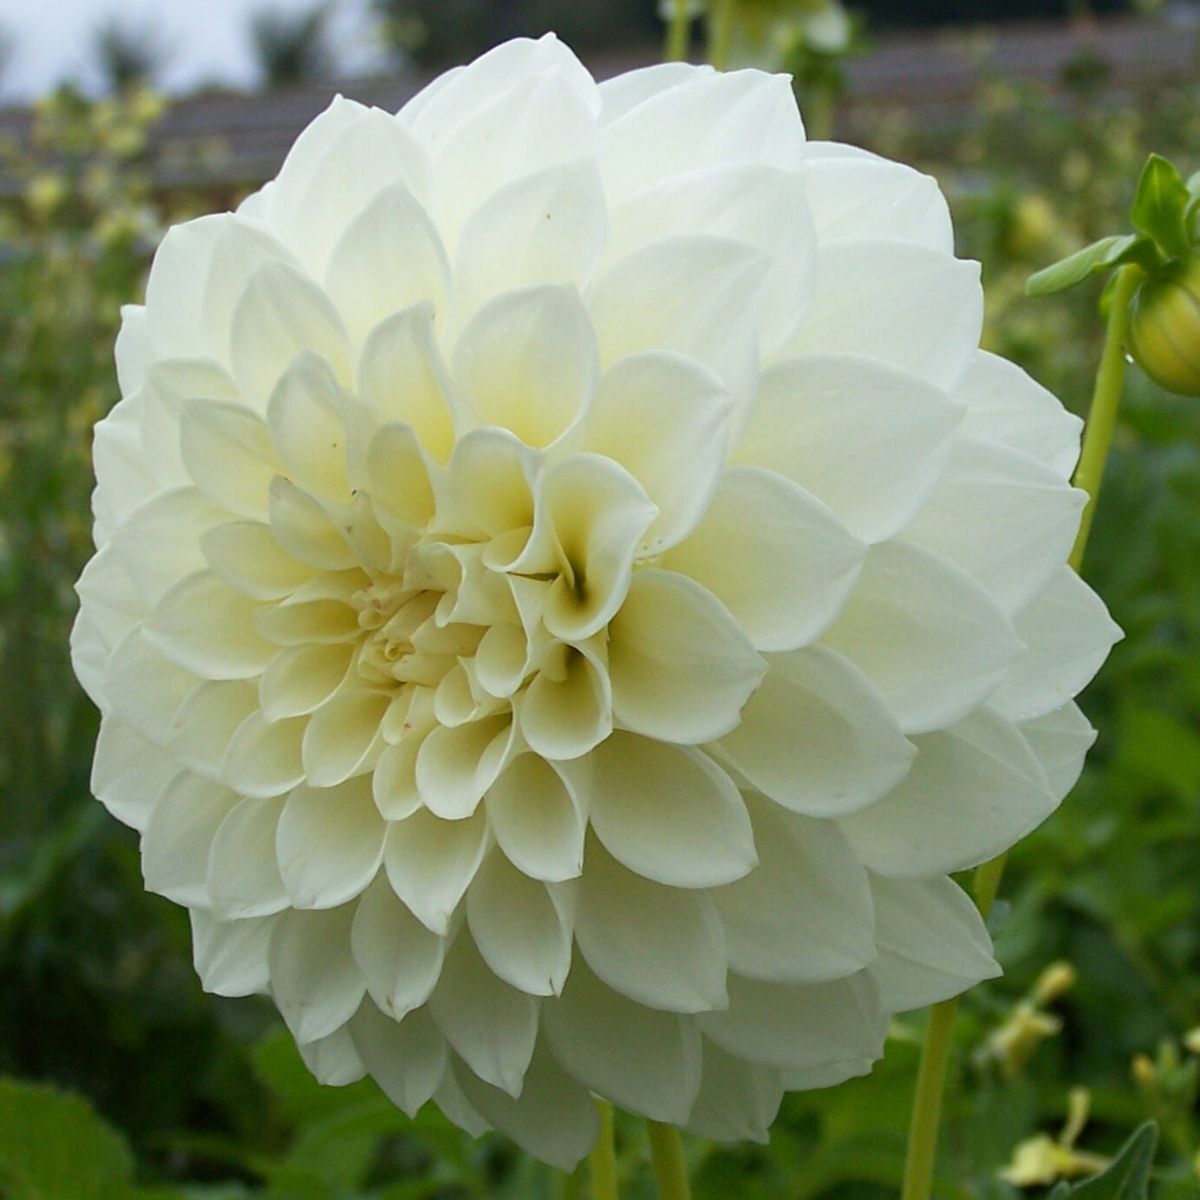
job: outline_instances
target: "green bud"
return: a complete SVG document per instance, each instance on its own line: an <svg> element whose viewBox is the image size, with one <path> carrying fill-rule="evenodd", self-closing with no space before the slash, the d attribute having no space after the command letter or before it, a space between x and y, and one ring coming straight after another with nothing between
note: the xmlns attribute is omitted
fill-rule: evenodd
<svg viewBox="0 0 1200 1200"><path fill-rule="evenodd" d="M1132 305L1128 335L1128 348L1134 359L1151 378L1167 391L1185 396L1200 396L1200 259L1191 258L1186 261L1175 261L1150 275L1138 290Z"/></svg>

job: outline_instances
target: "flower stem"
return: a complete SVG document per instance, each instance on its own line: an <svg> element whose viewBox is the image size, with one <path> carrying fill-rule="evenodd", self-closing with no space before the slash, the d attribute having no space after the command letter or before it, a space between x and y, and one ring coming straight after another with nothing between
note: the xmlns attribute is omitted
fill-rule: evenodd
<svg viewBox="0 0 1200 1200"><path fill-rule="evenodd" d="M665 61L684 61L687 56L691 18L689 0L673 0L670 17L667 28L664 55Z"/></svg>
<svg viewBox="0 0 1200 1200"><path fill-rule="evenodd" d="M1130 304L1143 275L1141 268L1130 263L1119 270L1113 291L1101 361L1096 380L1079 462L1074 477L1074 484L1088 493L1075 543L1067 562L1077 572L1081 566L1115 426L1126 366L1124 346L1129 322Z"/></svg>
<svg viewBox="0 0 1200 1200"><path fill-rule="evenodd" d="M733 0L712 0L710 9L708 39L708 54L710 64L718 70L725 70L728 63L733 21Z"/></svg>
<svg viewBox="0 0 1200 1200"><path fill-rule="evenodd" d="M601 1124L600 1133L589 1159L593 1200L618 1200L617 1170L614 1137L614 1122L612 1106L607 1101L597 1100Z"/></svg>
<svg viewBox="0 0 1200 1200"><path fill-rule="evenodd" d="M1126 367L1125 344L1131 302L1143 275L1141 268L1131 264L1120 268L1112 294L1104 343L1079 459L1073 482L1088 494L1079 529L1067 563L1078 572L1085 552L1115 426ZM902 1200L930 1200L941 1109L953 1025L958 1005L958 997L932 1007L918 1075L911 1125ZM982 917L987 918L997 893L1007 856L1002 854L978 867L973 878L973 894Z"/></svg>
<svg viewBox="0 0 1200 1200"><path fill-rule="evenodd" d="M690 1200L691 1195L679 1131L672 1126L647 1120L652 1159L660 1200Z"/></svg>

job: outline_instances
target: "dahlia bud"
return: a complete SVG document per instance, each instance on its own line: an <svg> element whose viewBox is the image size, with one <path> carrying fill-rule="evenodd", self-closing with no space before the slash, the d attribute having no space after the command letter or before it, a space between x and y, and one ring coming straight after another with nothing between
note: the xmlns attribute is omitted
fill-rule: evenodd
<svg viewBox="0 0 1200 1200"><path fill-rule="evenodd" d="M1153 380L1169 392L1189 396L1200 396L1200 259L1192 257L1182 261L1177 260L1151 275L1142 285L1133 302L1128 333L1128 348L1134 359Z"/></svg>

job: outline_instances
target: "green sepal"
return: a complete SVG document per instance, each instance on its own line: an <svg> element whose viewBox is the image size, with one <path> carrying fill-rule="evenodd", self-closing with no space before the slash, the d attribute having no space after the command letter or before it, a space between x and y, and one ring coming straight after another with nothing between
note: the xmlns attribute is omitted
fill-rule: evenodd
<svg viewBox="0 0 1200 1200"><path fill-rule="evenodd" d="M1192 196L1179 171L1170 161L1153 153L1149 158L1138 183L1131 211L1131 220L1135 229L1154 240L1168 258L1185 258L1192 252L1191 240L1188 233L1187 212Z"/></svg>
<svg viewBox="0 0 1200 1200"><path fill-rule="evenodd" d="M1152 1168L1158 1141L1158 1128L1155 1122L1149 1121L1139 1127L1127 1140L1112 1163L1100 1174L1074 1186L1061 1183L1050 1193L1048 1200L1148 1200Z"/></svg>
<svg viewBox="0 0 1200 1200"><path fill-rule="evenodd" d="M1161 264L1161 259L1152 240L1144 235L1131 234L1106 237L1037 272L1029 278L1026 284L1026 294L1032 297L1041 297L1067 290L1094 274L1130 263L1136 263L1150 270Z"/></svg>

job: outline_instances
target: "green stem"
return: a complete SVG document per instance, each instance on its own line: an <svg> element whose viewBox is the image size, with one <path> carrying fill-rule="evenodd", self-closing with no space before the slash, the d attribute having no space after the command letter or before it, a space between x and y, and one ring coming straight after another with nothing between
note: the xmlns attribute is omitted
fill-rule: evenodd
<svg viewBox="0 0 1200 1200"><path fill-rule="evenodd" d="M691 1195L679 1131L674 1127L647 1119L652 1159L660 1200L690 1200Z"/></svg>
<svg viewBox="0 0 1200 1200"><path fill-rule="evenodd" d="M665 61L684 61L687 56L691 18L689 7L689 0L673 0L670 19L667 27L664 57Z"/></svg>
<svg viewBox="0 0 1200 1200"><path fill-rule="evenodd" d="M951 1041L951 1034L959 1003L958 996L931 1007L923 1046L914 1098L902 1194L902 1200L928 1200L931 1193L943 1094Z"/></svg>
<svg viewBox="0 0 1200 1200"><path fill-rule="evenodd" d="M1131 302L1142 277L1142 270L1133 264L1121 267L1113 290L1103 349L1074 483L1088 495L1068 564L1078 572L1083 559L1116 422L1126 365L1125 344ZM957 997L931 1008L915 1093L902 1200L930 1200L941 1109L953 1024L958 1004ZM978 867L972 882L977 907L986 920L996 896L1006 862L1005 853Z"/></svg>
<svg viewBox="0 0 1200 1200"><path fill-rule="evenodd" d="M728 64L733 22L733 0L712 0L710 9L708 46L709 60L712 66L719 70L725 70Z"/></svg>
<svg viewBox="0 0 1200 1200"><path fill-rule="evenodd" d="M618 1200L617 1166L615 1150L613 1108L607 1101L597 1100L601 1126L599 1136L590 1156L590 1169L593 1200Z"/></svg>
<svg viewBox="0 0 1200 1200"><path fill-rule="evenodd" d="M1074 484L1088 493L1075 543L1067 562L1077 572L1081 566L1115 426L1126 366L1125 345L1131 302L1144 274L1140 267L1130 264L1120 269L1114 286L1100 366L1096 380L1079 462L1074 477Z"/></svg>

